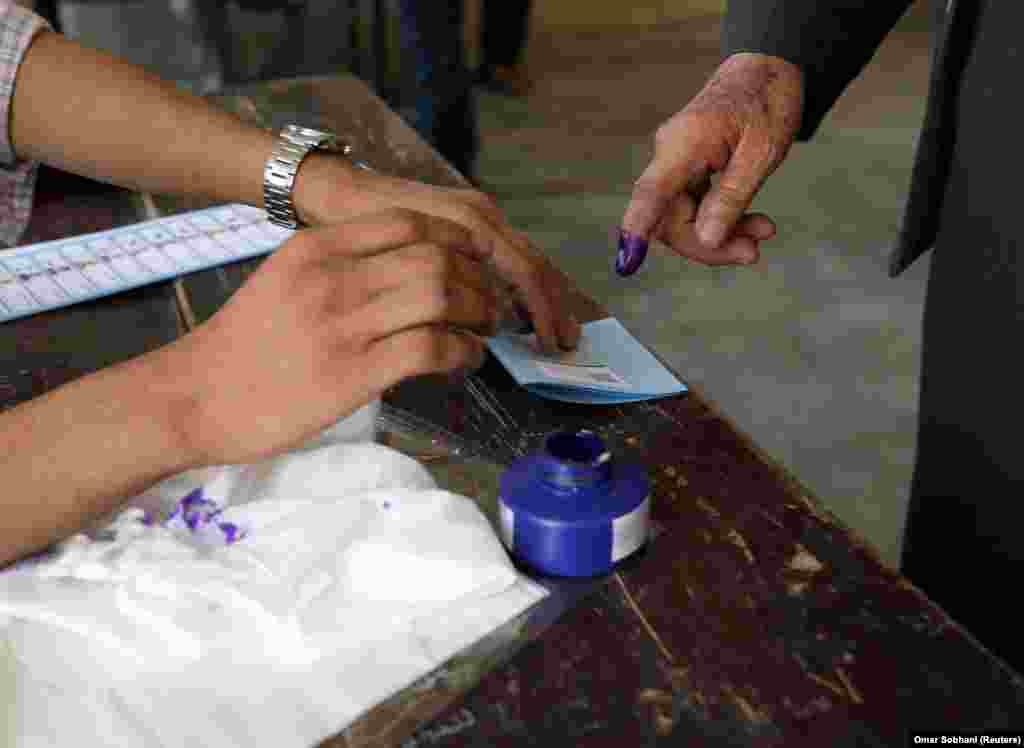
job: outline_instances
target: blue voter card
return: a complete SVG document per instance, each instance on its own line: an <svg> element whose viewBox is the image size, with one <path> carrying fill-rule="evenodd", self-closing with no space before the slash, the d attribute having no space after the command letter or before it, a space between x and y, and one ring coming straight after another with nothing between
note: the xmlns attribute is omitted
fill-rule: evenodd
<svg viewBox="0 0 1024 748"><path fill-rule="evenodd" d="M686 392L687 388L613 317L583 324L578 350L551 355L541 349L534 334L505 333L488 339L487 343L490 350L520 385L542 397L570 402L594 404L611 404L661 398Z"/></svg>

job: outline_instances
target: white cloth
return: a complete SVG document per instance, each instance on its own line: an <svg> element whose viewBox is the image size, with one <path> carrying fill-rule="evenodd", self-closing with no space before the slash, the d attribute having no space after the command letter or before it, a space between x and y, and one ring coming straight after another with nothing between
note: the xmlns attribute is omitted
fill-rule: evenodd
<svg viewBox="0 0 1024 748"><path fill-rule="evenodd" d="M13 679L16 695L7 720L15 746L276 746L312 746L542 598L545 592L516 572L486 518L471 500L438 489L429 473L413 459L375 443L338 441L355 435L347 425L327 433L308 448L263 463L188 473L165 482L143 495L104 532L68 539L55 553L0 573L0 678ZM172 520L145 524L142 511L161 512L201 485L202 504L191 514L178 511ZM223 525L239 528L242 538L230 543L220 531L200 531Z"/></svg>

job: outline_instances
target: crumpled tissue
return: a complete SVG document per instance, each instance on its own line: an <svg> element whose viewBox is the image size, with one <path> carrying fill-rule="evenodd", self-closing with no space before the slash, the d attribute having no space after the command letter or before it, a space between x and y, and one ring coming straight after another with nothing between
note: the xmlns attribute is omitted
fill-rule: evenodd
<svg viewBox="0 0 1024 748"><path fill-rule="evenodd" d="M439 489L428 472L415 460L382 445L357 440L367 433L343 424L296 451L261 463L192 471L154 486L99 532L72 537L48 553L22 562L0 573L0 679L14 686L6 722L12 744L21 748L40 746L311 746L341 730L354 719L538 601L546 592L515 571L486 518L471 500Z"/></svg>

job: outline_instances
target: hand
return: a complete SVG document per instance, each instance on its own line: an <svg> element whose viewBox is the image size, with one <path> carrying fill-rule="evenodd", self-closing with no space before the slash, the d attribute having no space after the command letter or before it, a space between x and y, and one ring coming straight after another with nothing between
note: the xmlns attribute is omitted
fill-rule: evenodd
<svg viewBox="0 0 1024 748"><path fill-rule="evenodd" d="M170 347L176 374L187 380L190 406L179 427L194 465L247 462L294 446L373 399L395 383L414 375L479 367L484 358L484 344L479 336L494 334L498 319L498 300L484 264L488 257L465 228L448 220L404 210L395 210L300 232L266 260L215 316Z"/></svg>
<svg viewBox="0 0 1024 748"><path fill-rule="evenodd" d="M574 349L578 343L581 328L570 312L572 285L563 273L521 233L511 227L500 209L490 197L475 190L440 187L355 169L339 158L315 153L308 158L298 173L295 191L298 213L305 222L316 225L326 224L390 208L403 208L448 219L469 230L478 249L490 255L492 270L504 281L505 291L501 298L508 315L514 305L526 308L543 347L552 352Z"/></svg>
<svg viewBox="0 0 1024 748"><path fill-rule="evenodd" d="M661 239L676 253L707 265L748 264L758 260L760 242L775 236L776 224L765 215L746 213L761 185L783 160L795 138L801 120L803 91L802 72L794 65L779 58L745 53L729 56L694 100L660 127L655 136L655 157L636 183L623 219L619 263L638 267L648 239ZM712 185L711 176L719 173L717 184Z"/></svg>

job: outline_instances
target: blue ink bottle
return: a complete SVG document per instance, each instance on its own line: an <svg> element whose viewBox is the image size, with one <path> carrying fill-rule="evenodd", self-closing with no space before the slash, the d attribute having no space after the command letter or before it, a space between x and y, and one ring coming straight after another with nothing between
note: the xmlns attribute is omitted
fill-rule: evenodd
<svg viewBox="0 0 1024 748"><path fill-rule="evenodd" d="M498 502L502 541L514 556L542 574L567 577L591 577L609 572L616 563L637 551L647 542L649 530L650 483L643 466L616 461L600 437L589 430L555 432L546 438L542 451L515 461L502 475Z"/></svg>

